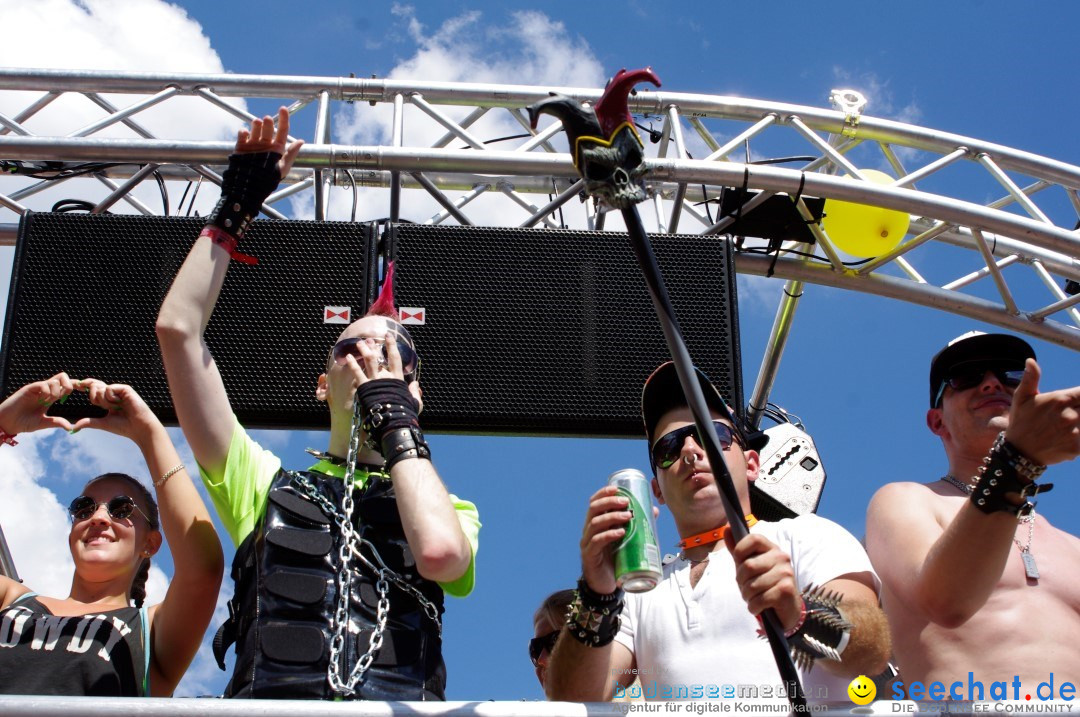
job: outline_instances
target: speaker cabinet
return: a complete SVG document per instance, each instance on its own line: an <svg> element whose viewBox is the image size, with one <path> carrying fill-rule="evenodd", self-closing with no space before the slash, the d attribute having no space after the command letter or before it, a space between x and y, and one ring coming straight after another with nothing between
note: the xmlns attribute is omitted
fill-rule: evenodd
<svg viewBox="0 0 1080 717"><path fill-rule="evenodd" d="M154 329L158 309L176 273L206 220L194 218L39 213L26 215L20 225L4 332L0 372L4 397L25 384L65 371L75 378L91 377L132 384L164 422L176 422ZM234 411L245 425L259 427L326 428L328 421L326 407L314 399L317 378L324 369L328 353L343 325L323 322L326 306L351 307L353 315L362 314L372 300L376 242L371 224L267 220L254 222L240 248L260 261L255 267L233 262L207 330L207 340L222 374ZM53 410L72 419L94 411L81 394Z"/></svg>
<svg viewBox="0 0 1080 717"><path fill-rule="evenodd" d="M394 225L388 230L388 252L396 258L395 295L423 360L421 381L425 395L424 428L451 432L641 437L640 394L646 377L670 356L643 279L631 251L629 237L621 233L531 229ZM731 243L722 237L657 235L651 239L693 360L711 379L732 406L743 406L734 268Z"/></svg>

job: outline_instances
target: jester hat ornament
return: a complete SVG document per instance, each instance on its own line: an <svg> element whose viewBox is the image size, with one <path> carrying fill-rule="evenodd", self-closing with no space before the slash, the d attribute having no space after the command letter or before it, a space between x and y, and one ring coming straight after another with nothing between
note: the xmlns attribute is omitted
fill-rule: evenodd
<svg viewBox="0 0 1080 717"><path fill-rule="evenodd" d="M568 135L574 165L584 180L586 193L612 209L625 209L646 199L643 177L645 173L643 143L635 128L627 106L627 99L634 86L645 80L658 87L662 84L650 67L631 71L621 69L608 83L602 96L593 109L585 106L571 98L555 94L528 107L531 125L535 130L540 114L551 114L561 121Z"/></svg>

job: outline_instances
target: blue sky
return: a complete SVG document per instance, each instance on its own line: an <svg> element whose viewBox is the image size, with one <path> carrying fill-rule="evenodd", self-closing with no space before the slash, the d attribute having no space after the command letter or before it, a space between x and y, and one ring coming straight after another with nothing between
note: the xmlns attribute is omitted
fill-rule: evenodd
<svg viewBox="0 0 1080 717"><path fill-rule="evenodd" d="M1075 90L1077 7L1066 1L1023 5L995 1L886 4L814 3L623 3L615 13L601 3L416 3L411 6L322 0L302 5L274 0L259 3L179 2L189 20L126 35L128 3L48 0L50 24L18 10L19 0L0 0L0 10L23 39L0 49L0 65L211 71L261 74L380 77L426 67L434 44L455 64L444 76L413 79L468 79L474 68L515 83L514 67L532 67L525 76L542 78L544 63L575 62L598 84L621 67L652 66L671 91L734 95L826 107L832 87L858 88L870 99L865 113L992 141L1075 164L1080 162L1075 126L1080 106ZM477 502L482 519L476 593L464 600L448 599L445 638L450 700L541 699L525 649L534 608L548 592L573 585L579 572L578 545L587 498L615 469L647 466L643 441L449 436L430 436L434 462L453 493ZM931 480L946 471L940 444L924 427L928 359L952 337L981 325L964 318L891 300L808 284L771 399L802 418L817 444L829 476L819 512L862 537L866 504L879 486L893 480ZM138 458L118 445L84 433L74 439L56 435L32 440L20 456L2 448L1 462L25 478L9 479L26 497L65 504L95 467L122 463L141 475ZM782 284L740 277L741 340L746 391L753 385ZM1071 533L1078 533L1076 463L1050 469L1057 490L1040 501L1040 513ZM1033 339L1044 369L1044 389L1077 384L1077 354ZM325 447L322 433L259 433L292 468L306 465L305 447ZM0 518L28 584L38 565L62 561L63 542L51 553L21 557L16 548L32 541L13 535L13 517L0 511ZM187 694L219 690L226 678L201 657L187 684ZM100 53L75 51L80 22L119 38ZM559 58L536 51L546 40L525 41L540 27L565 51ZM670 550L677 537L667 513L661 514L661 541ZM147 14L162 10L159 0L138 0L129 6ZM165 42L188 43L167 54L153 46ZM0 264L8 271L10 250L2 250ZM57 532L55 508L44 523ZM972 188L973 201L987 199Z"/></svg>

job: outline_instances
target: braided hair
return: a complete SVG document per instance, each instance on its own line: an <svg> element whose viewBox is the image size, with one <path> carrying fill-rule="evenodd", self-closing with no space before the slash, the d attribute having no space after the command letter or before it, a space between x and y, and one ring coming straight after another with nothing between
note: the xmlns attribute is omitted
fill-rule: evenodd
<svg viewBox="0 0 1080 717"><path fill-rule="evenodd" d="M122 473L104 473L88 481L87 486L101 480L113 479L127 483L136 491L138 499L146 506L145 514L152 530L158 530L160 522L157 504L152 494L142 482L132 476ZM135 573L129 591L129 598L137 609L142 607L146 596L146 591L145 587L149 572L151 561L149 557L144 557Z"/></svg>

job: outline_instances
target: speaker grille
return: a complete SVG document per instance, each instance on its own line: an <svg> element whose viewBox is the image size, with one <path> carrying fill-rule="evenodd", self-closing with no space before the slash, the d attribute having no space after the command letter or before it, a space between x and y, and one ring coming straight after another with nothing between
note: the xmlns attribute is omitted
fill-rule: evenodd
<svg viewBox="0 0 1080 717"><path fill-rule="evenodd" d="M423 360L424 427L433 430L522 434L640 436L640 391L646 377L670 356L626 233L399 225L391 228L390 250L397 257L395 288L398 306L424 308L426 324L409 327ZM661 235L652 241L692 357L733 406L743 406L735 286L730 243L721 237Z"/></svg>
<svg viewBox="0 0 1080 717"><path fill-rule="evenodd" d="M205 219L42 213L29 215L21 222L4 335L1 376L5 396L25 384L64 371L77 378L89 376L133 385L164 422L176 422L153 327L160 304ZM254 222L241 248L259 259L257 267L234 263L229 270L206 335L238 418L248 426L323 428L329 423L325 407L313 398L317 377L324 369L327 353L343 326L322 323L324 305L348 306L361 315L370 303L375 244L370 226L351 223L267 220ZM53 411L73 418L91 413L91 408L78 397Z"/></svg>

